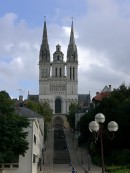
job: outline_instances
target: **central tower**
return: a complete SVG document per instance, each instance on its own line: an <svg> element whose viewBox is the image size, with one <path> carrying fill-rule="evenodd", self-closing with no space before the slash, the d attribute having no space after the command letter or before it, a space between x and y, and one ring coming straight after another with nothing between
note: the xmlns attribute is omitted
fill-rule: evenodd
<svg viewBox="0 0 130 173"><path fill-rule="evenodd" d="M39 101L44 101L48 102L51 107L53 111L53 114L67 114L69 111L69 107L71 103L78 103L78 60L77 47L75 43L74 33L73 24L73 20L72 23L70 35L70 39L67 51L67 58L66 62L64 59L64 55L61 50L61 46L59 44L56 46L56 50L53 55L53 59L51 62L50 57L50 52L49 48L47 32L46 21L44 21L43 35L42 42L40 50L39 59Z"/></svg>

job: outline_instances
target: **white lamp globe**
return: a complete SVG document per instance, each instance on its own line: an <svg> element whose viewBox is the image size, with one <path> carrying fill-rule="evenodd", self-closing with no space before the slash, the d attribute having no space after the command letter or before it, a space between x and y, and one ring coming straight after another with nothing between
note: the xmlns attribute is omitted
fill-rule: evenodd
<svg viewBox="0 0 130 173"><path fill-rule="evenodd" d="M108 129L110 132L114 132L118 130L118 124L114 121L112 121L108 123Z"/></svg>
<svg viewBox="0 0 130 173"><path fill-rule="evenodd" d="M91 121L89 124L89 130L92 132L97 132L99 129L99 124L95 121Z"/></svg>
<svg viewBox="0 0 130 173"><path fill-rule="evenodd" d="M101 113L99 113L95 115L95 121L99 123L104 123L105 119L105 116Z"/></svg>

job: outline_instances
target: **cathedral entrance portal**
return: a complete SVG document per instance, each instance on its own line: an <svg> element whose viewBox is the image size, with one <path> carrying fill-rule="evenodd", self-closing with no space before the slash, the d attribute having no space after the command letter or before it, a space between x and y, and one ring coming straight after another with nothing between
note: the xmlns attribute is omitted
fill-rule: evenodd
<svg viewBox="0 0 130 173"><path fill-rule="evenodd" d="M58 129L69 128L69 124L67 120L67 118L65 114L54 114L52 120L52 127L55 127L53 128Z"/></svg>
<svg viewBox="0 0 130 173"><path fill-rule="evenodd" d="M58 97L55 101L55 113L61 113L61 99L59 98Z"/></svg>
<svg viewBox="0 0 130 173"><path fill-rule="evenodd" d="M57 116L59 117L55 117L53 121L53 127L56 129L63 129L64 127L64 121L61 117Z"/></svg>

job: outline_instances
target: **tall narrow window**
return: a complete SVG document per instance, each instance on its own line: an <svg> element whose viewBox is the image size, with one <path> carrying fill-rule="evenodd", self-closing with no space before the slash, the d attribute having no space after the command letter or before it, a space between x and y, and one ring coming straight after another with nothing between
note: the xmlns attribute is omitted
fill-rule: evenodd
<svg viewBox="0 0 130 173"><path fill-rule="evenodd" d="M57 68L55 68L55 75L57 78Z"/></svg>
<svg viewBox="0 0 130 173"><path fill-rule="evenodd" d="M44 76L44 69L42 69L41 76L42 79Z"/></svg>
<svg viewBox="0 0 130 173"><path fill-rule="evenodd" d="M73 57L73 58L75 62L75 53Z"/></svg>
<svg viewBox="0 0 130 173"><path fill-rule="evenodd" d="M48 59L47 56L47 52L46 50L45 57L46 55L46 61Z"/></svg>
<svg viewBox="0 0 130 173"><path fill-rule="evenodd" d="M36 156L37 155L33 154L33 163L37 162L36 161Z"/></svg>
<svg viewBox="0 0 130 173"><path fill-rule="evenodd" d="M75 68L73 66L73 79L75 79Z"/></svg>
<svg viewBox="0 0 130 173"><path fill-rule="evenodd" d="M47 77L48 76L47 72L47 68L46 67L46 72L45 76Z"/></svg>
<svg viewBox="0 0 130 173"><path fill-rule="evenodd" d="M72 71L71 70L72 70L70 66L70 79L71 79L71 75Z"/></svg>
<svg viewBox="0 0 130 173"><path fill-rule="evenodd" d="M62 71L60 67L60 78L62 73L61 74Z"/></svg>
<svg viewBox="0 0 130 173"><path fill-rule="evenodd" d="M34 142L36 145L36 136L34 134Z"/></svg>

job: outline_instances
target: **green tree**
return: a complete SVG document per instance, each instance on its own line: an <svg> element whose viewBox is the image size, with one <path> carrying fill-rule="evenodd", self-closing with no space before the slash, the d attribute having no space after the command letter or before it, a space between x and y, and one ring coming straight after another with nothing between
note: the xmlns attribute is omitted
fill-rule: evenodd
<svg viewBox="0 0 130 173"><path fill-rule="evenodd" d="M28 100L26 104L27 108L28 108L38 113L44 117L45 123L45 124L49 124L47 123L51 122L52 117L53 113L53 112L50 106L47 102L40 102L36 103L30 100Z"/></svg>
<svg viewBox="0 0 130 173"><path fill-rule="evenodd" d="M51 122L53 114L53 111L50 106L47 102L40 102L36 103L30 100L28 100L26 104L27 107L32 110L38 113L43 116L43 117L45 121L44 128L44 138L46 141L47 135L48 124Z"/></svg>
<svg viewBox="0 0 130 173"><path fill-rule="evenodd" d="M106 119L104 124L104 128L107 129L107 126L108 122L112 121L116 121L117 122L119 126L119 130L116 132L114 140L109 140L107 136L105 135L103 136L104 148L104 152L105 158L108 163L117 163L116 158L110 158L113 154L109 154L113 152L115 153L117 151L118 154L117 158L121 158L120 157L119 154L124 153L122 152L118 152L129 149L130 151L130 143L129 139L130 137L130 133L126 133L130 131L130 87L125 86L123 83L120 87L112 92L111 92L110 96L107 97L102 100L92 111L87 113L81 118L80 125L81 134L84 140L81 141L87 141L93 159L96 160L99 158L100 154L100 141L97 141L96 144L93 144L94 139L92 134L88 129L89 123L94 120L96 114L100 112L104 114ZM119 164L123 164L120 159L120 163L119 163L119 159L117 159ZM125 160L126 163L129 163L129 160ZM126 158L130 157L130 155L127 157Z"/></svg>
<svg viewBox="0 0 130 173"><path fill-rule="evenodd" d="M11 99L9 95L6 91L0 91L0 114L6 114L4 113L9 114L14 112L14 110L13 101Z"/></svg>
<svg viewBox="0 0 130 173"><path fill-rule="evenodd" d="M15 114L14 103L9 96L8 92L2 91L0 93L0 163L11 162L16 160L19 156L19 155L23 155L23 157L25 153L28 148L28 143L26 139L28 133L24 131L24 128L26 128L29 126L29 122L28 119L19 116Z"/></svg>
<svg viewBox="0 0 130 173"><path fill-rule="evenodd" d="M74 129L75 129L75 114L78 109L78 104L74 103L71 103L69 107L69 114L67 115L67 119L71 128Z"/></svg>

